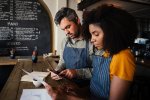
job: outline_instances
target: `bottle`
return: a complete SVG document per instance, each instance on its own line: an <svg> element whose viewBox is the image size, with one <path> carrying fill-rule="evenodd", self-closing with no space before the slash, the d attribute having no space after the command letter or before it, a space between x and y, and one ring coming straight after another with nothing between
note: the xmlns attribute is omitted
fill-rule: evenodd
<svg viewBox="0 0 150 100"><path fill-rule="evenodd" d="M10 53L10 58L13 59L15 58L15 49L13 48L11 48Z"/></svg>
<svg viewBox="0 0 150 100"><path fill-rule="evenodd" d="M38 59L37 55L38 57L37 46L35 46L33 51L32 54L32 62L35 63L36 63Z"/></svg>

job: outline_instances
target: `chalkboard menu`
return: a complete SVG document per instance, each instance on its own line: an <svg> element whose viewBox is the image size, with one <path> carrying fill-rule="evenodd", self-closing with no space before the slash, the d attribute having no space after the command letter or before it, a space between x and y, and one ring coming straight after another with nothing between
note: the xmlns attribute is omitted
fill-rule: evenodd
<svg viewBox="0 0 150 100"><path fill-rule="evenodd" d="M50 31L51 24L49 16L47 12L41 4L36 0L0 0L0 56L9 55L9 53L10 49L14 48L17 56L31 56L33 50L36 45L38 49L38 54L41 55L44 53L47 53L51 51L51 29Z"/></svg>

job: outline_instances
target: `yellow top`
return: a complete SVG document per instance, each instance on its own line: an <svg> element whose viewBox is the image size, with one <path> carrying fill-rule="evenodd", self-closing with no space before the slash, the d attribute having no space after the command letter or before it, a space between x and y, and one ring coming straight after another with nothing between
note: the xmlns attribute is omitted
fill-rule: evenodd
<svg viewBox="0 0 150 100"><path fill-rule="evenodd" d="M130 49L126 49L119 52L119 53L114 55L110 64L110 78L112 79L113 76L117 76L121 79L129 81L132 81L133 79L134 74L135 70L135 62L133 54L132 54Z"/></svg>

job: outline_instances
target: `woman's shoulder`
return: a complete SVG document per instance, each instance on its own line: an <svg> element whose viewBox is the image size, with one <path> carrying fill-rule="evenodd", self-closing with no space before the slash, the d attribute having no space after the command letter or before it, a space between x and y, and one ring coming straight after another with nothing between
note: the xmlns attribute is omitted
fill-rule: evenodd
<svg viewBox="0 0 150 100"><path fill-rule="evenodd" d="M114 55L111 62L110 67L110 73L113 77L113 75L120 77L122 79L131 81L133 78L134 73L135 69L135 60L133 55L131 51L131 49L126 49L119 52L119 53Z"/></svg>
<svg viewBox="0 0 150 100"><path fill-rule="evenodd" d="M129 58L134 58L133 53L132 54L131 49L127 49L123 50L113 56L113 59L122 59L120 58L124 59Z"/></svg>

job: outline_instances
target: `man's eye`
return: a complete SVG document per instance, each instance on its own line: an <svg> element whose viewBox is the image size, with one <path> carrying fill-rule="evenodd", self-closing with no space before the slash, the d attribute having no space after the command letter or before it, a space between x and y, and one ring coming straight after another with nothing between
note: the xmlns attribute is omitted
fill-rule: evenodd
<svg viewBox="0 0 150 100"><path fill-rule="evenodd" d="M70 28L70 25L69 25L65 28L68 29Z"/></svg>

